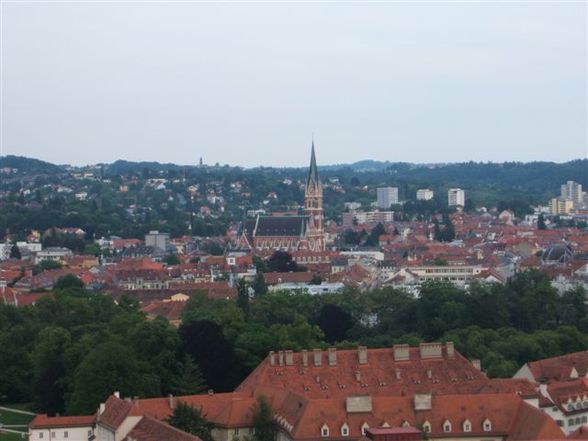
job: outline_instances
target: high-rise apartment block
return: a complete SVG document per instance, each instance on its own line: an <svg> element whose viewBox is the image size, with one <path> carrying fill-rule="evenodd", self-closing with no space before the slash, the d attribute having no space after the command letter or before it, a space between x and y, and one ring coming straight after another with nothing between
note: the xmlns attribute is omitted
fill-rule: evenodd
<svg viewBox="0 0 588 441"><path fill-rule="evenodd" d="M462 206L462 208L465 204L465 192L463 189L457 188L451 188L448 192L448 204L450 207L455 206Z"/></svg>
<svg viewBox="0 0 588 441"><path fill-rule="evenodd" d="M429 189L418 189L416 195L417 200L429 200L433 199L434 195L433 191Z"/></svg>
<svg viewBox="0 0 588 441"><path fill-rule="evenodd" d="M377 189L377 207L383 209L389 209L391 205L395 205L399 203L398 192L398 187L382 187Z"/></svg>
<svg viewBox="0 0 588 441"><path fill-rule="evenodd" d="M583 202L583 196L582 185L576 182L572 181L567 181L567 183L561 185L561 198L571 200L574 206L580 206Z"/></svg>

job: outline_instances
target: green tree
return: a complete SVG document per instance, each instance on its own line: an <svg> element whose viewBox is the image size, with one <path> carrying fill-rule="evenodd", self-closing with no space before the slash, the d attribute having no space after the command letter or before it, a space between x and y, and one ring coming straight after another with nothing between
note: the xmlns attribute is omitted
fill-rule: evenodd
<svg viewBox="0 0 588 441"><path fill-rule="evenodd" d="M165 258L165 263L169 266L175 265L179 265L181 262L179 258L176 254L168 254Z"/></svg>
<svg viewBox="0 0 588 441"><path fill-rule="evenodd" d="M18 246L15 244L12 245L10 252L10 256L8 256L12 259L16 259L20 260L22 258L21 253Z"/></svg>
<svg viewBox="0 0 588 441"><path fill-rule="evenodd" d="M172 388L173 393L177 395L191 395L200 393L206 389L206 383L202 374L197 364L196 364L191 356L185 355L179 371L174 378Z"/></svg>
<svg viewBox="0 0 588 441"><path fill-rule="evenodd" d="M159 390L151 386L153 378L148 365L140 361L132 350L127 346L115 341L106 341L93 349L83 360L80 364L73 379L73 391L67 403L67 409L70 414L89 414L95 411L99 404L116 389L124 396L153 396L159 394Z"/></svg>
<svg viewBox="0 0 588 441"><path fill-rule="evenodd" d="M60 290L71 289L83 289L85 285L83 281L73 274L68 274L61 277L56 281L54 285L54 289Z"/></svg>
<svg viewBox="0 0 588 441"><path fill-rule="evenodd" d="M264 278L263 273L258 272L255 278L252 286L256 297L259 297L264 295L268 293L268 288Z"/></svg>
<svg viewBox="0 0 588 441"><path fill-rule="evenodd" d="M277 423L273 417L273 412L270 403L265 395L259 395L253 409L253 425L254 433L253 437L255 441L275 441L277 434Z"/></svg>
<svg viewBox="0 0 588 441"><path fill-rule="evenodd" d="M537 222L537 227L539 230L543 230L547 229L547 224L546 226L545 219L543 213L542 213L540 214L539 214Z"/></svg>
<svg viewBox="0 0 588 441"><path fill-rule="evenodd" d="M171 416L166 420L169 424L183 431L197 436L204 441L214 441L212 435L212 431L216 426L212 421L207 420L201 409L199 409L179 400Z"/></svg>

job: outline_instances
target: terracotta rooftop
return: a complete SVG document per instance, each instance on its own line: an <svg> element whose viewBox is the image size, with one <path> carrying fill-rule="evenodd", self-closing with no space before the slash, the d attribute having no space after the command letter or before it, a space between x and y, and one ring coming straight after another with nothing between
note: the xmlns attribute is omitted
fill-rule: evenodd
<svg viewBox="0 0 588 441"><path fill-rule="evenodd" d="M68 427L76 427L93 426L95 419L95 415L85 416L70 416L50 417L45 414L39 414L29 423L29 427L33 429Z"/></svg>
<svg viewBox="0 0 588 441"><path fill-rule="evenodd" d="M199 437L190 434L177 429L170 425L147 416L144 416L132 429L122 441L202 441Z"/></svg>

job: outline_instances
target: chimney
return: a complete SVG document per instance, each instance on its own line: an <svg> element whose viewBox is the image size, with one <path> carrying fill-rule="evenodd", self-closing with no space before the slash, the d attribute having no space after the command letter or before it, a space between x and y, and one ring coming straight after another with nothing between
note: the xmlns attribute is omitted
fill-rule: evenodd
<svg viewBox="0 0 588 441"><path fill-rule="evenodd" d="M393 350L394 360L397 361L409 361L410 359L410 348L408 344L397 344L393 346Z"/></svg>
<svg viewBox="0 0 588 441"><path fill-rule="evenodd" d="M99 408L99 415L102 415L105 411L105 403L100 403Z"/></svg>
<svg viewBox="0 0 588 441"><path fill-rule="evenodd" d="M115 391L113 394L115 397L120 399L120 395L119 391Z"/></svg>
<svg viewBox="0 0 588 441"><path fill-rule="evenodd" d="M442 358L442 343L421 343L419 346L421 359L425 359Z"/></svg>
<svg viewBox="0 0 588 441"><path fill-rule="evenodd" d="M480 359L473 359L475 360L471 360L472 365L477 369L481 371L482 367L481 368L481 363Z"/></svg>
<svg viewBox="0 0 588 441"><path fill-rule="evenodd" d="M432 371L433 370L429 369L426 371L427 377L428 379L432 379Z"/></svg>
<svg viewBox="0 0 588 441"><path fill-rule="evenodd" d="M294 363L293 351L291 350L286 350L285 353L285 364L288 366L292 366Z"/></svg>
<svg viewBox="0 0 588 441"><path fill-rule="evenodd" d="M284 365L284 353L283 351L279 351L278 353L278 357L279 365L282 366Z"/></svg>
<svg viewBox="0 0 588 441"><path fill-rule="evenodd" d="M275 353L274 351L270 351L269 354L269 361L271 366L274 366L275 364Z"/></svg>
<svg viewBox="0 0 588 441"><path fill-rule="evenodd" d="M446 349L447 357L450 358L455 358L455 351L454 344L452 341L448 341L447 343L446 341Z"/></svg>
<svg viewBox="0 0 588 441"><path fill-rule="evenodd" d="M368 363L367 354L367 347L365 346L359 346L358 349L358 358L359 364L366 364Z"/></svg>
<svg viewBox="0 0 588 441"><path fill-rule="evenodd" d="M305 348L303 351L302 349L302 362L304 367L307 367L308 365L308 352Z"/></svg>
<svg viewBox="0 0 588 441"><path fill-rule="evenodd" d="M208 392L209 397L210 396L214 395L214 390L212 389L208 389L207 394Z"/></svg>
<svg viewBox="0 0 588 441"><path fill-rule="evenodd" d="M328 360L329 366L336 366L337 362L336 353L336 348L329 348L328 351Z"/></svg>
<svg viewBox="0 0 588 441"><path fill-rule="evenodd" d="M322 353L321 349L315 349L317 348L313 349L314 365L317 366L321 366L322 364Z"/></svg>
<svg viewBox="0 0 588 441"><path fill-rule="evenodd" d="M361 380L361 374L359 370L355 371L355 378L357 382L360 382Z"/></svg>
<svg viewBox="0 0 588 441"><path fill-rule="evenodd" d="M176 402L175 397L171 394L169 394L168 397L168 404L169 408L173 410L176 406Z"/></svg>
<svg viewBox="0 0 588 441"><path fill-rule="evenodd" d="M402 379L401 378L401 373L400 369L396 369L395 372L395 378L398 380Z"/></svg>

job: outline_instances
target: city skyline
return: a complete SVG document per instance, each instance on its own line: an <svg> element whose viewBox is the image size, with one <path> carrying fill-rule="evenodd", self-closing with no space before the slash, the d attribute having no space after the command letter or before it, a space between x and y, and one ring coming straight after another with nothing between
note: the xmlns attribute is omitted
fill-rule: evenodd
<svg viewBox="0 0 588 441"><path fill-rule="evenodd" d="M565 161L586 157L586 3L418 3L320 4L94 3L32 3L2 2L2 155L14 154L76 165L113 162L117 159L195 164L202 155L206 162L244 166L304 166L313 131L320 154L319 165L349 163L365 159L423 163L478 161Z"/></svg>

